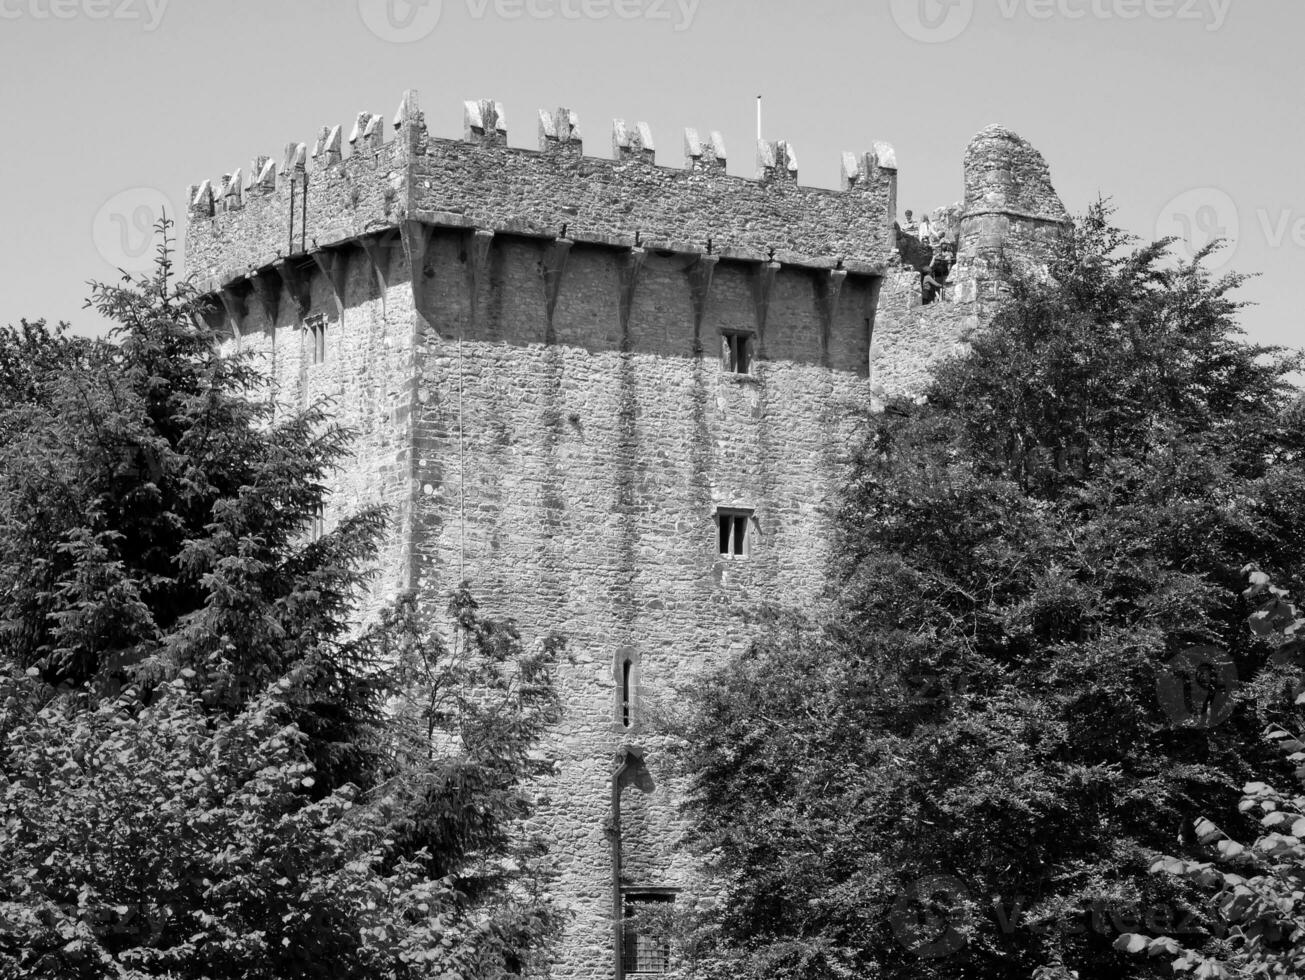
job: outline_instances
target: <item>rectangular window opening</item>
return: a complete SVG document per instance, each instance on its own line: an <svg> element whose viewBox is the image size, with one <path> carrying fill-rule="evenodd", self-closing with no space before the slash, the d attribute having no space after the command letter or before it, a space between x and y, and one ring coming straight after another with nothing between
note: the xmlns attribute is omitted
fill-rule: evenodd
<svg viewBox="0 0 1305 980"><path fill-rule="evenodd" d="M670 894L649 893L645 894L630 894L625 897L622 936L622 965L624 974L660 975L668 972L670 955L669 932L669 916L675 897Z"/></svg>
<svg viewBox="0 0 1305 980"><path fill-rule="evenodd" d="M722 337L722 358L725 371L737 374L750 374L752 360L751 351L752 335L745 332L723 332Z"/></svg>
<svg viewBox="0 0 1305 980"><path fill-rule="evenodd" d="M739 510L722 510L717 513L719 554L723 555L745 557L750 554L750 532L752 512Z"/></svg>
<svg viewBox="0 0 1305 980"><path fill-rule="evenodd" d="M312 364L316 365L326 362L326 322L324 317L317 317L307 322L307 326L309 330L312 347Z"/></svg>

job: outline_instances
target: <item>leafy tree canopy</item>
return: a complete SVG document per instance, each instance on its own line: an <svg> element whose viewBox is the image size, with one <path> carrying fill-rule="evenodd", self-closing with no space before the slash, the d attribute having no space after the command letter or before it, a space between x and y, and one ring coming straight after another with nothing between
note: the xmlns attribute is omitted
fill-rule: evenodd
<svg viewBox="0 0 1305 980"><path fill-rule="evenodd" d="M522 833L539 738L559 710L551 675L558 642L527 651L513 626L484 618L465 590L455 596L444 629L409 597L363 628L356 609L386 520L380 509L364 510L312 541L330 471L346 459L349 436L318 405L299 412L276 407L258 362L221 346L189 285L173 283L166 243L153 278L94 288L92 304L116 326L109 340L87 340L33 322L0 334L0 975L60 978L495 977L520 970L546 945L556 926L542 849Z"/></svg>
<svg viewBox="0 0 1305 980"><path fill-rule="evenodd" d="M1238 275L1214 278L1202 265L1171 262L1166 241L1140 246L1116 229L1104 204L1093 208L1060 240L1048 269L1017 272L1009 301L963 353L939 367L922 403L900 402L867 419L840 509L827 615L785 615L749 653L730 664L678 723L694 838L724 890L720 918L729 969L760 977L1110 978L1168 975L1168 965L1113 949L1121 932L1180 930L1197 947L1211 940L1210 922L1192 882L1147 873L1157 853L1196 854L1199 816L1229 810L1252 768L1271 765L1257 732L1294 710L1290 698L1254 696L1238 684L1259 672L1273 649L1247 628L1240 569L1251 560L1295 591L1302 583L1305 412L1289 380L1299 357L1245 343L1236 324Z"/></svg>
<svg viewBox="0 0 1305 980"><path fill-rule="evenodd" d="M1211 890L1216 933L1222 941L1204 950L1186 948L1178 937L1130 932L1116 939L1116 948L1129 953L1163 958L1178 973L1190 973L1201 978L1262 977L1288 980L1305 974L1305 911L1300 904L1305 873L1305 794L1285 792L1257 779L1244 785L1238 811L1258 820L1258 838L1245 844L1233 839L1211 819L1199 818L1195 828L1201 843L1210 850L1205 861L1164 856L1153 863L1151 872L1186 878ZM1305 643L1305 617L1284 590L1273 585L1269 576L1253 565L1246 568L1251 583L1244 595L1261 603L1249 622L1257 634L1272 638L1278 648L1269 667L1254 681L1261 694L1273 698L1288 690L1296 705L1305 704L1305 684L1301 682L1302 650ZM1305 788L1305 742L1275 723L1265 733L1292 765L1297 786Z"/></svg>

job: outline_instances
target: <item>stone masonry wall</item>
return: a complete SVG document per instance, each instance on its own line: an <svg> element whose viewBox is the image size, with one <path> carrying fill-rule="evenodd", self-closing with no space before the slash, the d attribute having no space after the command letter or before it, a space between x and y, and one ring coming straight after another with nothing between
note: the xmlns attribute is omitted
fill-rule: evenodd
<svg viewBox="0 0 1305 980"><path fill-rule="evenodd" d="M492 102L467 103L465 140L436 139L428 134L416 92L408 92L396 117L399 137L385 143L383 118L363 112L355 125L352 155L343 156L342 127L324 129L314 145L289 143L280 164L267 157L255 157L247 183L242 169L188 189L190 217L185 250L191 269L214 288L291 255L322 248L415 218L428 223L557 236L565 223L573 240L634 246L641 239L653 246L720 254L830 267L840 263L853 272L880 273L892 249L891 217L896 206L896 160L893 148L880 142L871 153L844 154L842 192L800 186L794 149L783 141L758 144L758 180L731 177L725 172L724 143L717 133L705 148L692 130L685 131L686 169L655 166L651 132L644 123L629 132L620 120L613 123L613 160L584 156L577 128L563 142L547 134L569 110L541 114L538 151L507 147L502 107Z"/></svg>
<svg viewBox="0 0 1305 980"><path fill-rule="evenodd" d="M765 332L765 359L750 378L724 374L717 352L721 330L757 327L752 264L720 262L696 345L689 259L648 255L621 331L621 252L576 246L569 259L546 345L546 296L540 280L547 245L527 238L495 237L480 281L465 273L466 235L443 231L433 240L419 363L426 397L415 421L420 496L416 506L418 587L435 601L464 573L491 609L517 616L527 637L559 629L575 660L561 671L567 712L549 748L559 762L537 822L555 842L562 876L556 889L574 914L556 976L597 977L612 975L610 789L621 748L641 748L651 777L651 793L632 785L622 792L623 884L632 887L691 888L692 868L674 849L678 828L673 791L661 761L662 744L637 710L632 728L622 727L618 709L619 660L633 653L645 712L683 683L706 683L711 667L751 637L746 609L762 601L810 603L820 590L829 531L827 509L835 496L853 408L866 400L868 281L850 281L828 327L810 274L797 270L776 276ZM753 546L749 558L720 558L714 514L718 506L754 509ZM465 529L449 520L466 503Z"/></svg>
<svg viewBox="0 0 1305 980"><path fill-rule="evenodd" d="M367 257L359 250L345 256L343 311L325 277L313 277L305 315L309 320L321 316L326 330L325 361L313 364L313 339L291 298L285 295L274 318L260 302L248 302L227 346L254 352L267 371L277 400L288 408L303 408L322 398L328 402L335 421L355 433L349 459L327 479L332 492L326 500L323 517L327 530L344 517L376 504L386 505L392 525L382 544L370 593L359 612L367 620L409 584L411 473L412 333L413 307L411 289L395 285L382 296Z"/></svg>
<svg viewBox="0 0 1305 980"><path fill-rule="evenodd" d="M927 384L932 367L940 360L964 352L968 336L991 318L1008 293L1009 269L1044 268L1055 242L1069 220L1064 207L1051 182L1049 168L1040 153L1025 139L997 125L983 129L971 142L964 156L964 198L961 204L933 210L930 222L955 249L955 258L939 302L922 304L921 272L929 266L933 249L899 229L899 253L891 259L878 304L872 352L873 405L877 408L893 396L919 394Z"/></svg>
<svg viewBox="0 0 1305 980"><path fill-rule="evenodd" d="M279 163L256 157L249 171L192 187L186 258L237 343L266 357L278 398L290 406L330 397L337 420L356 432L355 455L332 480L326 525L370 503L385 503L393 520L363 617L407 587L439 611L465 578L489 612L515 617L527 642L560 631L572 655L560 672L566 714L546 747L558 764L540 784L536 827L551 839L559 870L556 896L573 914L553 975L560 978L613 978L618 907L613 892L613 842L619 840L620 888L693 893L703 887L677 843L680 825L655 713L755 636L757 606L818 602L845 457L859 410L922 387L932 362L957 350L1001 296L1000 268L1009 254L1035 262L1064 219L1040 156L1012 133L985 129L966 153L966 204L946 222L960 249L945 302L921 307L918 276L896 254L896 158L890 146L844 159L841 192L801 187L793 147L784 141L758 144L758 180L727 176L724 139L685 131L685 168L657 167L649 127L613 123L613 159L586 157L574 112L539 113L539 150L508 148L501 105L468 102L462 141L429 135L414 93L406 94L389 143L380 116L361 113L348 142L341 127L323 129L313 146L291 143ZM747 556L719 554L716 512L721 508L750 513ZM732 374L722 363L723 337L742 334L756 362L749 374ZM630 661L635 700L629 726L621 713L622 664ZM325 325L326 357L313 364L313 329ZM618 820L612 806L613 778L623 763Z"/></svg>

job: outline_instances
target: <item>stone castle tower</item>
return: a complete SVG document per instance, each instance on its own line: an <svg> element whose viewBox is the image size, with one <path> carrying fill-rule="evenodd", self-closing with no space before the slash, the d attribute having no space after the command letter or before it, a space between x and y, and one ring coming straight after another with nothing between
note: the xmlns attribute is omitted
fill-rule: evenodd
<svg viewBox="0 0 1305 980"><path fill-rule="evenodd" d="M388 504L395 526L383 550L376 604L408 588L440 607L464 578L490 611L514 616L526 638L561 632L574 659L560 671L567 714L547 747L557 762L536 818L552 839L560 873L555 893L573 914L553 975L570 979L664 972L663 951L621 924L626 912L692 891L692 865L675 847L678 819L647 709L679 683L710 683L711 666L750 641L749 609L762 602L810 603L820 591L844 456L859 408L919 386L931 361L954 351L1000 295L1000 259L1036 259L1066 218L1039 154L1011 132L985 129L966 152L964 204L937 214L958 251L945 302L922 307L910 236L896 228L897 160L887 143L843 158L841 191L799 186L794 148L784 141L760 143L756 180L727 175L724 139L685 131L683 168L657 166L650 127L614 121L611 159L586 156L574 112L539 112L537 151L508 147L502 106L492 101L466 103L463 139L440 139L428 132L414 92L406 93L387 143L382 116L360 114L345 151L342 128L324 128L313 145L290 143L280 163L260 156L249 169L191 187L186 263L219 306L232 343L264 353L280 398L293 405L326 396L358 436L352 463L335 481L325 520L377 501Z"/></svg>

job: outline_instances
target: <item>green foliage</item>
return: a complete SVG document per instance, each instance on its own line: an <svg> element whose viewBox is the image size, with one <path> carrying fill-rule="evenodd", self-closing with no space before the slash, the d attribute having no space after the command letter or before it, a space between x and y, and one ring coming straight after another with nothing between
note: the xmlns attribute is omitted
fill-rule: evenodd
<svg viewBox="0 0 1305 980"><path fill-rule="evenodd" d="M1116 936L1152 922L1206 943L1211 925L1191 883L1147 874L1156 853L1197 850L1196 818L1233 800L1233 788L1267 763L1254 733L1291 709L1290 700L1240 693L1229 721L1217 709L1234 693L1165 666L1196 646L1224 649L1242 679L1256 675L1273 649L1248 630L1238 570L1249 556L1293 586L1300 586L1305 424L1288 377L1299 359L1239 342L1231 293L1241 280L1166 260L1166 242L1134 249L1098 205L1062 240L1047 274L1025 275L994 322L937 372L924 404L900 403L868 419L840 512L828 614L786 617L694 701L679 730L696 844L724 887L725 957L748 977L1104 978L1160 975L1167 966L1125 956L1111 947Z"/></svg>
<svg viewBox="0 0 1305 980"><path fill-rule="evenodd" d="M521 972L545 949L559 922L547 898L548 868L541 845L525 834L530 778L546 763L535 747L559 711L551 677L558 641L527 652L512 625L487 620L465 590L455 596L443 628L409 596L365 628L357 610L386 521L376 508L346 519L315 541L308 532L324 500L326 478L346 455L349 436L318 405L298 412L275 406L267 379L251 356L224 352L187 284L172 285L166 244L152 280L94 287L94 305L117 325L111 340L91 342L29 323L0 333L0 809L0 975L53 978L497 977Z"/></svg>
<svg viewBox="0 0 1305 980"><path fill-rule="evenodd" d="M303 539L323 496L325 476L347 453L348 433L330 421L320 404L299 412L277 412L254 358L224 355L185 284L171 286L166 248L156 275L148 282L95 287L92 302L115 327L110 342L73 341L30 328L0 333L0 378L13 382L0 396L0 571L0 640L19 668L37 666L46 682L111 690L132 679L153 683L191 668L215 706L232 708L292 664L310 658L317 669L299 721L315 731L314 750L353 752L353 759L317 759L319 766L365 766L347 726L370 723L370 643L348 635L349 614L385 520L375 508L345 520L327 539L305 548Z"/></svg>
<svg viewBox="0 0 1305 980"><path fill-rule="evenodd" d="M1212 850L1209 861L1162 857L1153 864L1152 872L1189 879L1201 887L1214 889L1215 931L1222 941L1211 951L1190 950L1170 935L1125 934L1116 941L1117 950L1167 959L1175 972L1210 978L1245 976L1289 979L1305 975L1305 842L1305 793L1289 795L1260 780L1246 783L1238 812L1258 819L1261 835L1250 845L1240 843L1207 818L1196 821L1199 842ZM1250 620L1256 634L1273 637L1278 646L1273 667L1256 680L1260 691L1273 697L1279 684L1288 683L1296 706L1305 704L1305 688L1300 681L1300 651L1305 632L1305 617L1289 600L1287 591L1273 586L1269 576L1254 566L1246 567L1251 583L1244 596L1261 604ZM1305 787L1305 743L1276 723L1268 728L1265 736L1292 765L1298 786Z"/></svg>

